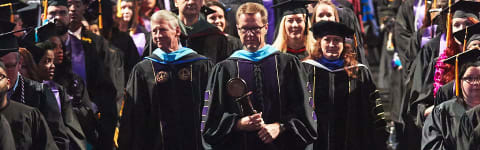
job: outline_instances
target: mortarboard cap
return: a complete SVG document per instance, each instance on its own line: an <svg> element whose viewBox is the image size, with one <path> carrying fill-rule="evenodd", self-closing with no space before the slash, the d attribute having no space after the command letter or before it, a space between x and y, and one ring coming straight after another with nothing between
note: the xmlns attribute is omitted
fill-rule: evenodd
<svg viewBox="0 0 480 150"><path fill-rule="evenodd" d="M460 67L465 64L470 62L474 62L478 60L480 60L480 50L468 50L464 52L463 52L448 58L444 60L443 59L443 63L455 65L455 61L457 58L458 56L458 66Z"/></svg>
<svg viewBox="0 0 480 150"><path fill-rule="evenodd" d="M202 6L201 11L205 16L207 16L211 14L216 12L216 11L208 7L204 6Z"/></svg>
<svg viewBox="0 0 480 150"><path fill-rule="evenodd" d="M68 7L68 5L67 0L48 0L48 6L64 6Z"/></svg>
<svg viewBox="0 0 480 150"><path fill-rule="evenodd" d="M316 1L302 0L286 0L288 1L281 2L272 6L272 8L278 8L282 12L282 16L290 15L295 14L308 14L308 9L307 11L306 5L309 4L316 3Z"/></svg>
<svg viewBox="0 0 480 150"><path fill-rule="evenodd" d="M447 7L442 10L441 14L445 15L448 13L448 9L451 8L451 13L453 13L453 17L451 18L463 18L470 17L474 18L478 20L478 17L480 9L480 2L466 1L459 1L455 3L450 7Z"/></svg>
<svg viewBox="0 0 480 150"><path fill-rule="evenodd" d="M18 51L18 45L16 37L13 34L12 30L14 29L15 25L7 21L1 21L0 19L0 32L1 30L0 37L0 42L1 40L2 44L0 44L0 57L1 57L11 52L15 52Z"/></svg>
<svg viewBox="0 0 480 150"><path fill-rule="evenodd" d="M465 28L465 29L458 31L454 33L454 37L461 42L464 42L466 40L465 46L468 46L468 42L469 43L473 40L477 39L477 41L480 37L480 23L478 23L471 26Z"/></svg>
<svg viewBox="0 0 480 150"><path fill-rule="evenodd" d="M24 47L28 47L34 44L35 43L41 42L47 40L51 37L56 35L56 27L54 22L52 21L51 21L46 24L36 28L29 32L28 33L22 40L20 44Z"/></svg>
<svg viewBox="0 0 480 150"><path fill-rule="evenodd" d="M28 6L17 10L17 12L22 20L23 24L24 27L28 27L35 26L39 25L41 22L41 18L39 12L39 8L41 11L41 5L33 3L31 4L28 5Z"/></svg>
<svg viewBox="0 0 480 150"><path fill-rule="evenodd" d="M28 6L28 5L20 1L16 0L6 0L8 1L4 1L0 2L0 20L7 20L13 23L14 23L14 14L17 14L17 10L22 8Z"/></svg>
<svg viewBox="0 0 480 150"><path fill-rule="evenodd" d="M353 36L354 32L354 31L345 25L340 23L329 21L320 21L322 22L315 23L310 30L312 31L315 38L319 38L324 36L327 35L335 35L343 37L349 37Z"/></svg>
<svg viewBox="0 0 480 150"><path fill-rule="evenodd" d="M456 96L459 96L460 92L460 88L459 87L460 83L459 76L459 70L462 66L466 64L466 63L473 62L480 60L480 50L469 50L455 55L444 60L443 59L443 63L455 65L455 92Z"/></svg>

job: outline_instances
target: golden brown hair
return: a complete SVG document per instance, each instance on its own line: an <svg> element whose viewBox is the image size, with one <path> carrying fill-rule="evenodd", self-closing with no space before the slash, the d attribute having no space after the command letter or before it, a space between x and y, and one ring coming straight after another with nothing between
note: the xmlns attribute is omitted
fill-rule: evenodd
<svg viewBox="0 0 480 150"><path fill-rule="evenodd" d="M240 15L245 14L253 14L260 13L261 17L262 23L267 24L268 22L268 13L266 9L263 5L256 3L251 2L247 2L239 6L239 7L236 13L236 16L237 24L240 16Z"/></svg>
<svg viewBox="0 0 480 150"><path fill-rule="evenodd" d="M27 70L26 74L22 74L22 75L27 77L33 80L38 81L37 75L36 72L38 68L36 63L35 63L32 55L27 49L23 48L19 48L19 53L23 60L22 68L26 67L24 68Z"/></svg>
<svg viewBox="0 0 480 150"><path fill-rule="evenodd" d="M339 18L338 11L336 7L332 2L325 0L319 0L319 1L315 6L312 13L313 14L311 19L313 24L317 22L317 20L315 20L318 7L321 5L327 5L331 7L333 9L335 18L335 22L339 22Z"/></svg>
<svg viewBox="0 0 480 150"><path fill-rule="evenodd" d="M340 57L344 59L344 68L350 78L355 78L357 77L358 67L349 67L352 66L357 66L358 62L356 58L357 58L357 54L354 52L353 48L345 46L345 39L344 37L343 44L344 42L343 50ZM324 56L323 55L321 47L321 38L317 38L315 43L313 45L313 50L306 59L310 59L315 60L319 59Z"/></svg>

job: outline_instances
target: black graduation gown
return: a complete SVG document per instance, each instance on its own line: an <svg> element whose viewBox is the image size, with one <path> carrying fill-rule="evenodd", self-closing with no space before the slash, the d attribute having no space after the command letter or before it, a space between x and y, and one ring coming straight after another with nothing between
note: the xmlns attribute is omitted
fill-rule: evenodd
<svg viewBox="0 0 480 150"><path fill-rule="evenodd" d="M15 146L14 138L9 123L5 118L4 116L0 114L0 149L5 150L14 150L16 149Z"/></svg>
<svg viewBox="0 0 480 150"><path fill-rule="evenodd" d="M65 125L56 100L54 96L49 87L44 84L25 78L21 75L17 77L18 84L10 99L14 100L14 101L23 103L31 107L37 108L41 112L45 119L57 145L61 149L65 149L69 147L70 141L67 134L67 129Z"/></svg>
<svg viewBox="0 0 480 150"><path fill-rule="evenodd" d="M385 129L385 123L383 115L383 109L380 100L379 94L368 70L364 65L355 66L358 70L357 78L350 78L344 69L331 70L317 62L312 60L308 60L303 63L308 76L309 89L311 87L314 108L317 121L317 129L319 137L315 143L314 148L316 150L324 149L329 150L369 149L377 149L381 148L385 149L386 134Z"/></svg>
<svg viewBox="0 0 480 150"><path fill-rule="evenodd" d="M191 53L183 57L173 63L167 64L158 63L149 59L145 59L137 64L133 69L126 88L126 99L120 124L119 143L119 149L125 150L200 150L202 145L200 129L201 115L201 111L203 104L202 98L207 82L209 71L213 65L210 60L205 57L198 54ZM151 58L162 61L159 57L152 55Z"/></svg>
<svg viewBox="0 0 480 150"><path fill-rule="evenodd" d="M291 55L279 52L276 52L256 62L249 60L231 57L217 64L214 68L209 80L205 97L206 103L211 103L208 105L208 115L203 134L205 142L203 146L207 149L223 150L225 149L234 150L241 150L245 149L256 150L298 150L303 149L316 139L316 132L314 123L311 114L311 108L308 103L309 94L306 89L305 76L303 68L297 58ZM253 107L257 112L263 112L262 117L265 123L268 124L276 122L284 124L286 130L279 135L271 144L265 144L258 138L257 131L251 132L245 132L237 131L233 129L238 120L242 117L235 101L225 90L227 81L232 78L238 77L244 79L247 84L248 91L252 91L251 99Z"/></svg>
<svg viewBox="0 0 480 150"><path fill-rule="evenodd" d="M38 109L30 107L26 105L13 101L9 100L7 106L0 109L0 114L4 116L9 123L11 127L15 143L16 150L55 150L59 149L56 144L48 126L43 116Z"/></svg>
<svg viewBox="0 0 480 150"><path fill-rule="evenodd" d="M400 6L396 15L394 29L394 43L397 49L402 63L406 66L414 59L416 55L411 52L416 52L419 50L415 49L410 49L409 44L410 46L411 39L416 31L415 26L415 19L414 4L416 0L405 0L401 6ZM421 11L423 10L419 10L417 11Z"/></svg>
<svg viewBox="0 0 480 150"><path fill-rule="evenodd" d="M434 105L437 106L443 102L444 102L454 97L455 96L454 85L454 81L452 81L444 85L439 88L434 99Z"/></svg>
<svg viewBox="0 0 480 150"><path fill-rule="evenodd" d="M61 111L65 126L67 127L67 133L70 139L71 144L70 144L72 149L73 148L77 150L85 150L87 149L86 145L87 141L86 137L84 133L81 125L75 113L74 112L72 104L72 100L68 97L71 97L66 93L67 91L64 87L56 83L54 83L59 91L59 95L61 104Z"/></svg>
<svg viewBox="0 0 480 150"><path fill-rule="evenodd" d="M480 149L480 130L479 126L480 118L480 106L475 106L467 111L462 115L458 126L457 133L457 138L456 142L457 150L476 150Z"/></svg>
<svg viewBox="0 0 480 150"><path fill-rule="evenodd" d="M132 38L128 33L119 31L116 27L112 29L111 44L119 49L123 54L123 67L125 80L127 80L129 75L135 64L137 64L141 59L139 55L135 44Z"/></svg>
<svg viewBox="0 0 480 150"><path fill-rule="evenodd" d="M86 87L82 78L75 74L69 70L64 70L56 69L55 74L62 74L62 76L56 76L56 81L60 81L57 83L63 87L61 90L62 97L66 96L69 98L66 98L72 106L73 112L80 125L83 132L84 133L89 144L95 147L98 143L98 138L97 119L95 113L96 113L89 98L88 93Z"/></svg>
<svg viewBox="0 0 480 150"><path fill-rule="evenodd" d="M110 48L110 43L100 36L98 36L89 31L82 29L81 35L82 37L81 41L85 54L86 81L88 93L91 99L98 107L99 112L101 116L99 120L99 132L100 140L99 138L100 149L110 149L114 146L113 141L115 127L118 120L118 106L123 93L124 75L122 63L123 63L121 54L117 50ZM70 56L71 52L67 51L65 56ZM71 63L70 65L67 67L71 67Z"/></svg>
<svg viewBox="0 0 480 150"><path fill-rule="evenodd" d="M456 143L457 129L461 116L466 112L467 108L461 98L453 98L435 107L431 113L427 118L424 124L422 135L422 150L452 150L456 149Z"/></svg>
<svg viewBox="0 0 480 150"><path fill-rule="evenodd" d="M300 60L301 60L305 59L308 55L309 56L308 52L306 51L301 52L297 53L295 53L287 51L287 53L295 56Z"/></svg>
<svg viewBox="0 0 480 150"><path fill-rule="evenodd" d="M228 43L227 46L227 50L226 54L230 55L231 54L235 51L238 50L243 49L243 45L240 39L231 35L226 34L227 39Z"/></svg>
<svg viewBox="0 0 480 150"><path fill-rule="evenodd" d="M405 82L406 84L406 89L402 104L402 116L404 121L407 119L413 119L415 125L422 129L424 119L424 113L425 109L434 104L433 101L433 88L435 68L436 61L439 54L440 42L441 36L437 36L424 45L424 46L418 54L415 59L412 63L409 69L410 70L407 78Z"/></svg>

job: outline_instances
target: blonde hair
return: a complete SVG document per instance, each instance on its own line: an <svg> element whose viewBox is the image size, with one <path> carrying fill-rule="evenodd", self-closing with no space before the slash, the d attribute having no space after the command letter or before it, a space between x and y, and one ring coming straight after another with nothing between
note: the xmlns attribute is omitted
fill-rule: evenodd
<svg viewBox="0 0 480 150"><path fill-rule="evenodd" d="M268 22L268 13L266 9L263 5L256 3L251 2L247 2L239 6L238 11L237 9L236 15L237 25L240 15L245 14L253 14L260 13L260 14L262 18L261 19L262 23L267 24Z"/></svg>
<svg viewBox="0 0 480 150"><path fill-rule="evenodd" d="M286 32L285 21L286 23L286 17L284 16L281 21L279 27L278 34L272 46L284 53L287 52L287 46L288 36ZM304 30L307 32L307 35L306 35L302 33L304 41L305 48L307 49L307 53L313 46L314 42L313 33L307 28L312 26L310 20L306 20L307 16L304 14L303 13L304 21L306 21L307 21L307 25Z"/></svg>
<svg viewBox="0 0 480 150"><path fill-rule="evenodd" d="M327 5L331 7L333 9L335 18L335 22L339 22L339 18L338 11L335 5L331 2L327 0L319 0L319 1L315 6L313 10L313 11L312 15L313 13L311 20L312 18L312 23L316 23L318 21L316 20L315 20L318 7L321 5Z"/></svg>

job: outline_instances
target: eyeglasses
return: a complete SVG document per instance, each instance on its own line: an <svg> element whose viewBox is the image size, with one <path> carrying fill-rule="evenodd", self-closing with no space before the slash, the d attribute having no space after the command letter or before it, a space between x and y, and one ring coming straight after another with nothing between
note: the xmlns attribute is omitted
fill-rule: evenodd
<svg viewBox="0 0 480 150"><path fill-rule="evenodd" d="M260 32L263 27L264 29L265 25L264 25L260 27L242 27L237 29L240 31L240 32L245 34L249 32L256 34Z"/></svg>
<svg viewBox="0 0 480 150"><path fill-rule="evenodd" d="M480 77L466 77L462 78L462 80L470 84L480 84Z"/></svg>
<svg viewBox="0 0 480 150"><path fill-rule="evenodd" d="M0 81L6 78L8 76L6 75L0 74Z"/></svg>

